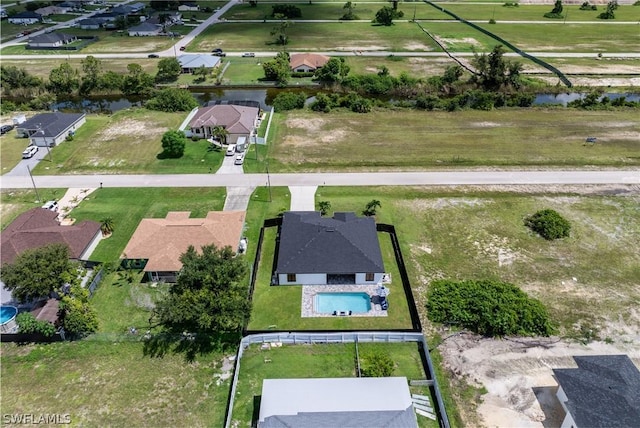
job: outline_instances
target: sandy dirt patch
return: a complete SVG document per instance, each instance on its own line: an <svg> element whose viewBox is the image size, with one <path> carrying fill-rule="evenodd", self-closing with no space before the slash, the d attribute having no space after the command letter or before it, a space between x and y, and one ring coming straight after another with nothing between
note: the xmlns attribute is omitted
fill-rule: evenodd
<svg viewBox="0 0 640 428"><path fill-rule="evenodd" d="M381 51L388 50L391 48L388 46L371 45L367 46L339 46L332 49L332 50L341 51L352 51L356 52L365 51Z"/></svg>
<svg viewBox="0 0 640 428"><path fill-rule="evenodd" d="M532 339L528 338L508 339L488 339L469 334L457 334L448 338L438 348L443 355L445 367L456 377L463 378L475 385L485 387L488 392L483 397L483 402L477 410L485 426L514 427L541 427L560 426L564 414L555 396L557 384L552 375L552 368L569 368L577 367L571 356L576 355L626 354L640 367L640 334L636 333L636 342L616 342L612 344L601 342L594 342L584 345L555 338Z"/></svg>
<svg viewBox="0 0 640 428"><path fill-rule="evenodd" d="M304 129L313 132L319 131L327 122L325 119L319 118L309 118L311 119L303 118L299 118L293 117L287 119L285 123L287 127L297 129Z"/></svg>
<svg viewBox="0 0 640 428"><path fill-rule="evenodd" d="M136 144L140 142L140 138L136 138L136 135L144 135L146 139L150 136L160 136L167 130L163 127L159 127L146 121L140 121L133 119L127 119L112 123L106 128L98 133L94 141L97 142L107 142L112 141L124 136L132 136L130 140L131 144Z"/></svg>
<svg viewBox="0 0 640 428"><path fill-rule="evenodd" d="M438 37L438 40L448 46L455 45L466 44L474 46L483 46L474 38L467 37L463 38L448 38Z"/></svg>
<svg viewBox="0 0 640 428"><path fill-rule="evenodd" d="M459 197L457 198L451 198L417 199L409 201L407 200L398 201L398 205L415 212L423 212L429 209L442 209L459 206L465 206L469 207L482 206L493 202L494 201L475 198L469 198Z"/></svg>
<svg viewBox="0 0 640 428"><path fill-rule="evenodd" d="M408 43L404 45L404 49L411 51L430 51L434 50L428 45L420 43L412 42L414 43Z"/></svg>

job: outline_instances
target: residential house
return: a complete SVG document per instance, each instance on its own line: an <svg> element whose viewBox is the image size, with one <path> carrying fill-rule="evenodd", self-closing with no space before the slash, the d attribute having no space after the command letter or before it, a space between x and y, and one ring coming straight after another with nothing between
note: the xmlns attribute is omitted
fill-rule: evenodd
<svg viewBox="0 0 640 428"><path fill-rule="evenodd" d="M47 7L40 8L35 11L37 13L44 17L44 16L48 16L54 14L65 14L69 12L69 9L58 6L45 6Z"/></svg>
<svg viewBox="0 0 640 428"><path fill-rule="evenodd" d="M417 428L418 424L412 402L407 377L362 377L356 378L263 379L257 428L306 427L365 427L388 428Z"/></svg>
<svg viewBox="0 0 640 428"><path fill-rule="evenodd" d="M570 368L552 369L559 386L556 394L566 414L560 428L593 428L606 427L629 428L640 427L640 372L627 355L597 355L595 356L573 356L578 368Z"/></svg>
<svg viewBox="0 0 640 428"><path fill-rule="evenodd" d="M385 271L374 219L370 217L357 217L355 213L335 212L333 218L323 217L320 212L308 212L285 212L280 227L275 281L280 285L373 284L381 284Z"/></svg>
<svg viewBox="0 0 640 428"><path fill-rule="evenodd" d="M80 29L89 30L96 30L101 28L104 22L104 21L100 19L90 18L86 18L88 19L83 19L79 21L78 21L77 25Z"/></svg>
<svg viewBox="0 0 640 428"><path fill-rule="evenodd" d="M199 108L197 112L191 120L189 124L191 134L203 138L208 138L212 136L212 130L217 126L221 126L225 128L228 133L227 138L228 143L236 143L239 137L251 137L254 133L259 120L259 115L260 109L256 107L227 104L228 105L216 105Z"/></svg>
<svg viewBox="0 0 640 428"><path fill-rule="evenodd" d="M111 12L106 12L102 13L98 13L87 19L93 19L97 20L101 22L101 26L106 29L112 29L116 28L116 21L121 15L116 14Z"/></svg>
<svg viewBox="0 0 640 428"><path fill-rule="evenodd" d="M143 22L135 26L128 29L128 36L156 36L160 35L163 31L162 25L147 22Z"/></svg>
<svg viewBox="0 0 640 428"><path fill-rule="evenodd" d="M145 8L145 4L138 2L139 3L126 4L117 6L112 8L111 12L122 15L140 14L138 13L142 12Z"/></svg>
<svg viewBox="0 0 640 428"><path fill-rule="evenodd" d="M93 221L83 221L78 224L63 226L59 223L57 212L42 208L34 208L17 217L0 235L0 264L13 263L17 257L25 251L41 247L49 244L58 243L66 244L69 248L71 259L80 260L88 260L91 254L101 239L100 223Z"/></svg>
<svg viewBox="0 0 640 428"><path fill-rule="evenodd" d="M218 212L210 211L205 218L190 218L190 212L169 212L165 218L148 218L141 221L128 243L122 254L122 259L130 261L136 266L142 268L146 274L149 281L156 281L175 282L182 265L179 258L191 245L199 252L202 246L214 244L219 248L230 246L234 251L238 251L243 232L245 215L245 211L230 211Z"/></svg>
<svg viewBox="0 0 640 428"><path fill-rule="evenodd" d="M48 146L52 147L57 145L64 141L68 135L73 135L77 129L81 127L86 121L86 115L83 113L68 113L54 112L52 113L44 113L38 114L21 124L16 128L16 132L19 137L27 137L31 139L31 144L42 147Z"/></svg>
<svg viewBox="0 0 640 428"><path fill-rule="evenodd" d="M311 53L305 53L301 54L292 54L290 57L290 67L293 72L315 72L319 68L323 66L329 61L330 57L323 55Z"/></svg>
<svg viewBox="0 0 640 428"><path fill-rule="evenodd" d="M183 74L191 74L195 70L204 67L210 71L216 67L220 64L220 58L216 56L207 55L199 54L185 54L181 55L177 58L180 63Z"/></svg>
<svg viewBox="0 0 640 428"><path fill-rule="evenodd" d="M28 25L38 23L42 21L42 16L35 12L29 11L25 11L17 14L13 16L8 18L8 22L12 24L23 25Z"/></svg>
<svg viewBox="0 0 640 428"><path fill-rule="evenodd" d="M28 41L27 47L31 49L39 49L43 48L48 49L56 48L62 46L66 44L72 43L77 40L77 36L61 33L45 33L40 35L31 37Z"/></svg>
<svg viewBox="0 0 640 428"><path fill-rule="evenodd" d="M185 11L199 11L200 9L199 5L198 5L195 3L183 3L178 7L178 11L184 12Z"/></svg>

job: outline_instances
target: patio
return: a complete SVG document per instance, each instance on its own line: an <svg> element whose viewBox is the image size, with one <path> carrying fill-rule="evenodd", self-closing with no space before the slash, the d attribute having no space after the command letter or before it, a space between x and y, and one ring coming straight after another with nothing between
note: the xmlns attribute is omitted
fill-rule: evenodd
<svg viewBox="0 0 640 428"><path fill-rule="evenodd" d="M388 317L387 310L382 310L377 293L378 285L332 284L334 285L306 285L302 286L301 312L301 318L330 317L337 317L330 313L320 313L315 311L314 306L315 297L319 293L332 293L363 292L368 294L371 299L371 309L365 313L354 313L350 315L339 315L337 316L358 317Z"/></svg>

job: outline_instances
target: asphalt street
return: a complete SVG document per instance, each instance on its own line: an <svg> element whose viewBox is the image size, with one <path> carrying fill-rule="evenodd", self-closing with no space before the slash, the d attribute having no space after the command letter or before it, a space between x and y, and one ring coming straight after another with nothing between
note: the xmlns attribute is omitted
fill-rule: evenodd
<svg viewBox="0 0 640 428"><path fill-rule="evenodd" d="M408 172L338 173L261 174L231 174L137 175L81 175L33 176L37 188L79 188L100 187L101 182L104 187L242 187L265 186L269 181L272 186L376 186L390 185L395 186L420 185L558 185L617 184L621 185L640 184L640 170L610 170L602 171L580 170L550 170L546 171L454 171ZM34 187L29 176L5 176L0 177L0 184L3 189L26 188Z"/></svg>

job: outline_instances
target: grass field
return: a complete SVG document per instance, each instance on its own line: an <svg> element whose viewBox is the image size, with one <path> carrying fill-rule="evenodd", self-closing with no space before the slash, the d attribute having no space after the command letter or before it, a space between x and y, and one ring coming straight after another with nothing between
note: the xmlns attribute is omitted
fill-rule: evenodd
<svg viewBox="0 0 640 428"><path fill-rule="evenodd" d="M167 113L142 109L127 109L118 112L111 116L93 115L87 117L87 121L77 132L73 141L64 142L52 150L53 166L48 162L41 162L35 169L35 174L94 173L154 173L158 174L177 173L207 173L211 170L216 171L222 163L224 153L211 149L211 145L205 140L195 142L187 140L184 156L177 159L159 159L158 155L162 154L161 139L165 131L178 128L186 116L185 112Z"/></svg>
<svg viewBox="0 0 640 428"><path fill-rule="evenodd" d="M579 335L581 326L589 326L603 338L609 337L614 340L627 332L640 329L640 317L635 309L639 300L640 256L634 244L640 237L640 199L639 195L619 196L584 196L573 194L526 195L412 187L342 188L318 188L315 201L328 200L336 211L360 211L369 199L379 199L382 205L377 214L377 222L395 224L419 310L423 312L429 281L439 278L466 279L491 278L514 283L530 295L539 299L548 307L553 319L559 323L561 334L569 336ZM571 238L550 243L531 233L523 224L523 218L542 208L555 209L572 223Z"/></svg>
<svg viewBox="0 0 640 428"><path fill-rule="evenodd" d="M103 217L113 217L115 228L113 234L108 238L102 240L92 255L91 260L103 262L110 262L117 261L129 240L142 218L164 218L169 211L191 211L191 217L204 217L208 211L222 210L224 204L225 190L221 188L105 188L95 191L70 213L77 221L86 220L100 221Z"/></svg>
<svg viewBox="0 0 640 428"><path fill-rule="evenodd" d="M5 228L20 214L30 209L42 206L45 201L58 199L64 195L66 189L52 188L44 188L38 189L39 201L34 189L2 189L0 196L0 231Z"/></svg>
<svg viewBox="0 0 640 428"><path fill-rule="evenodd" d="M12 60L8 59L2 59L2 65L6 67L13 66L20 68L24 68L32 75L48 80L51 70L60 66L62 60L58 59L50 59L46 58ZM120 74L128 74L127 65L132 63L139 64L145 72L155 75L157 72L158 59L137 59L114 59L110 58L108 59L100 59L103 71L113 71ZM76 70L82 75L82 68L81 59L77 58L71 58L66 61Z"/></svg>
<svg viewBox="0 0 640 428"><path fill-rule="evenodd" d="M522 110L501 109L492 111L430 112L407 110L384 110L363 114L340 111L323 115L305 110L276 115L278 126L273 128L275 144L270 149L270 169L280 172L302 171L407 170L459 166L610 166L639 165L640 125L636 119L637 111L581 111L574 114L571 110L530 108ZM597 135L598 144L584 146L585 137Z"/></svg>
<svg viewBox="0 0 640 428"><path fill-rule="evenodd" d="M14 129L7 134L0 136L0 163L1 173L4 174L8 172L15 167L22 158L22 153L29 144L29 139L25 138L19 138ZM10 118L4 120L3 123L11 123ZM41 156L43 152L38 152L35 156Z"/></svg>
<svg viewBox="0 0 640 428"><path fill-rule="evenodd" d="M246 349L242 358L237 390L234 398L233 421L234 426L250 426L254 412L257 416L256 399L261 395L263 379L300 378L356 377L356 357L354 344L341 344L287 345L262 351L256 344ZM358 349L360 354L375 350L387 353L396 364L392 376L404 376L410 379L424 379L425 375L416 343L358 343ZM438 427L437 423L423 417L418 420L420 427ZM412 390L413 393L429 394L426 388L422 391ZM271 363L264 363L265 359L270 359Z"/></svg>
<svg viewBox="0 0 640 428"><path fill-rule="evenodd" d="M228 380L216 385L216 379L223 356L213 353L188 364L182 355L168 354L162 358L151 358L143 356L142 342L84 341L43 345L30 345L2 344L1 386L3 414L69 414L74 426L182 426L199 427L223 425L229 386Z"/></svg>
<svg viewBox="0 0 640 428"><path fill-rule="evenodd" d="M275 244L276 228L267 228L265 233L259 270L253 295L253 308L250 322L248 328L252 330L265 330L272 326L279 330L345 330L368 329L408 329L412 327L406 298L402 286L389 235L385 233L378 234L386 272L391 273L392 283L389 287L392 291L388 298L389 302L388 317L339 317L301 318L301 308L302 286L270 286Z"/></svg>
<svg viewBox="0 0 640 428"><path fill-rule="evenodd" d="M428 37L422 33L415 24L407 23L399 23L391 27L375 26L370 23L337 23L302 23L292 25L288 30L289 42L286 49L293 51L342 51L365 50L430 51L438 49ZM279 51L283 48L275 43L275 38L269 34L273 27L272 23L226 23L209 27L202 33L189 45L188 50L193 51L210 51L218 46L226 51Z"/></svg>

